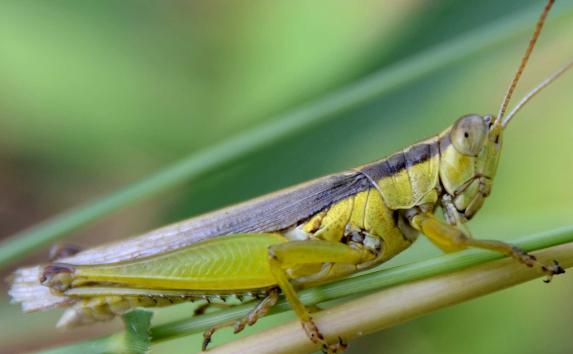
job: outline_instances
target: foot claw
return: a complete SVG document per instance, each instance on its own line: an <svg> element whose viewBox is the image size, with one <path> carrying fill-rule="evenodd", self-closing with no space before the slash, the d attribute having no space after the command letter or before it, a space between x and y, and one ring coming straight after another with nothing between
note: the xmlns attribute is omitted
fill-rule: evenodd
<svg viewBox="0 0 573 354"><path fill-rule="evenodd" d="M513 257L518 260L522 263L529 267L538 267L546 276L544 280L545 283L549 283L554 275L561 274L566 271L560 266L558 262L554 260L551 264L543 264L537 260L535 256L530 254L519 248L514 246L512 249Z"/></svg>
<svg viewBox="0 0 573 354"><path fill-rule="evenodd" d="M312 319L309 320L302 323L304 329L311 341L321 345L322 352L328 354L332 354L339 353L343 351L347 348L347 345L343 339L339 336L336 343L330 344L327 342Z"/></svg>
<svg viewBox="0 0 573 354"><path fill-rule="evenodd" d="M344 341L342 337L338 337L338 341L337 345L340 349L342 351L346 350L348 348L348 344Z"/></svg>
<svg viewBox="0 0 573 354"><path fill-rule="evenodd" d="M553 276L556 275L565 273L565 271L555 259L551 264L546 266L542 266L542 270L547 274L546 278L543 280L545 283L549 283L552 279Z"/></svg>
<svg viewBox="0 0 573 354"><path fill-rule="evenodd" d="M554 269L554 274L561 274L565 273L565 269L555 260L553 261Z"/></svg>
<svg viewBox="0 0 573 354"><path fill-rule="evenodd" d="M322 352L326 354L333 354L340 353L346 350L348 346L346 342L340 337L338 337L338 339L336 343L330 344L324 343L322 346Z"/></svg>
<svg viewBox="0 0 573 354"><path fill-rule="evenodd" d="M205 337L202 344L202 351L207 351L207 348L210 342L211 342L211 338L209 337Z"/></svg>
<svg viewBox="0 0 573 354"><path fill-rule="evenodd" d="M233 328L233 333L236 334L240 332L245 328L246 324L244 321L239 321L241 320L237 321Z"/></svg>

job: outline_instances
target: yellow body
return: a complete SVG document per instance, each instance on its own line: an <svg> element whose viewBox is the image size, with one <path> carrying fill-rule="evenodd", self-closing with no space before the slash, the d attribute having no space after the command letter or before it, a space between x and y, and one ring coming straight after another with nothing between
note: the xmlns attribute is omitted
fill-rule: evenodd
<svg viewBox="0 0 573 354"><path fill-rule="evenodd" d="M209 237L186 246L120 261L97 264L54 263L44 268L41 281L57 295L73 300L72 308L66 311L59 324L69 326L107 319L136 307L163 306L186 300L257 293L265 298L246 319L234 326L240 329L264 315L277 300L279 289L293 307L310 339L323 345L324 350L334 352L344 347L341 343L328 344L296 294L296 289L334 280L382 263L409 247L420 232L445 251L455 251L470 247L484 248L507 254L530 266L535 266L550 275L563 271L557 264L552 267L539 264L536 260L513 246L501 242L473 239L464 225L479 209L490 192L501 149L501 127L491 123L491 117L469 115L461 118L451 127L438 136L411 146L387 158L362 166L351 173L328 176L314 184L304 185L241 205L232 213L229 209L193 222L199 231L211 222L213 229L248 230L221 234L211 233ZM215 330L221 326L216 326L205 334L204 349ZM433 215L438 207L444 212L445 222ZM213 223L213 219L225 221L224 227ZM319 206L308 204L308 200L323 203ZM176 225L178 232L186 228Z"/></svg>
<svg viewBox="0 0 573 354"><path fill-rule="evenodd" d="M309 318L296 296L293 286L308 286L333 280L384 262L409 247L423 229L418 215L432 215L445 192L452 192L454 204L464 208L473 203L483 186L483 174L478 163L480 156L468 156L459 152L449 140L449 129L440 135L407 148L387 158L361 167L360 173L369 178L369 187L327 205L309 217L285 229L272 232L240 233L210 238L175 250L133 260L91 265L57 265L46 268L44 284L51 287L56 293L81 300L76 303L73 315L65 316L60 325L71 325L92 321L89 316L109 317L126 311L132 307L164 306L168 302L151 299L180 299L166 294L161 291L185 291L189 296L242 294L279 287L289 299L302 319ZM465 248L431 236L432 241L447 251ZM144 300L128 294L118 294L118 289L140 290ZM455 195L467 183L467 188Z"/></svg>
<svg viewBox="0 0 573 354"><path fill-rule="evenodd" d="M65 272L50 280L53 288L64 289L63 295L83 299L75 305L74 312L61 320L59 325L66 326L92 322L93 318L77 318L95 316L106 318L122 313L133 307L164 306L169 304L165 299L180 300L178 296L162 296L159 302L126 295L117 295L115 288L140 289L145 297L154 297L147 293L148 289L163 290L185 290L195 298L208 294L243 294L279 286L279 282L272 272L269 261L269 247L283 243L304 241L305 248L312 245L310 254L293 250L288 251L297 262L281 264L289 279L298 280L298 285L302 286L329 281L384 262L411 245L417 236L417 231L408 225L407 221L388 205L414 206L418 203L435 203L437 199L436 181L438 177L439 156L437 155L421 163L411 166L400 174L384 177L376 181L383 193L374 186L338 201L322 210L303 222L279 233L265 233L241 234L217 237L186 247L154 256L128 261L96 265L74 265L72 274ZM324 261L315 257L317 253L340 260L349 259L344 262L332 262L327 272L323 271ZM349 254L347 245L352 245L354 252Z"/></svg>

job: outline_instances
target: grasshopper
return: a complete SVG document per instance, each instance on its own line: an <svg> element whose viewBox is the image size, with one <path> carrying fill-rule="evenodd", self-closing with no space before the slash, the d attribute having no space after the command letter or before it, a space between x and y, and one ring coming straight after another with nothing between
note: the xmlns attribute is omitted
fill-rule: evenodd
<svg viewBox="0 0 573 354"><path fill-rule="evenodd" d="M332 281L383 263L407 248L422 234L444 251L451 252L474 247L500 252L546 275L546 280L565 271L556 262L543 264L533 256L508 243L473 238L465 223L478 212L491 191L500 156L504 129L519 110L534 96L573 66L572 61L550 76L531 91L506 115L510 100L536 43L548 13L554 1L550 0L543 10L529 44L503 100L498 115L466 114L438 135L410 146L390 156L345 172L330 175L217 211L193 218L129 239L83 251L68 248L60 249L51 263L16 270L9 295L27 311L43 310L55 307L67 307L57 326L71 327L109 319L138 307L155 307L199 299L210 300L236 296L262 299L244 319L219 324L205 332L203 347L205 351L216 329L234 325L236 333L266 314L282 293L287 298L310 340L320 345L325 352L340 352L347 345L340 339L334 343L328 342L297 295L297 289ZM443 214L443 220L435 215L439 209Z"/></svg>

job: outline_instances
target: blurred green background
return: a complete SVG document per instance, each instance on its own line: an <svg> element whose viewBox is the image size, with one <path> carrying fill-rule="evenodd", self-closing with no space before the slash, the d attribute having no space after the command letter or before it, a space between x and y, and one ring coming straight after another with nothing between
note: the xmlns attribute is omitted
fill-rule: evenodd
<svg viewBox="0 0 573 354"><path fill-rule="evenodd" d="M113 191L202 148L214 145L301 105L309 105L330 92L429 49L529 7L541 10L544 1L425 1L421 0L309 1L96 1L0 1L0 234L2 238L73 206ZM135 234L311 178L359 165L441 131L464 113L495 113L529 37L529 31L502 45L428 75L386 95L237 161L221 170L112 215L72 235L67 241L87 246ZM548 286L536 281L445 310L352 342L349 353L572 353L570 329L573 322L573 278L569 273ZM573 74L568 74L539 96L513 121L505 137L505 150L492 196L471 226L477 236L506 239L571 224L573 159ZM59 311L24 316L14 304L10 306L3 283L0 298L0 353L13 353L42 349L116 331L120 323L105 324L66 333L53 328ZM573 1L558 1L516 96L520 96L573 56L573 20L550 21ZM200 335L155 345L155 353L189 353L199 348ZM391 264L428 258L441 253L422 239ZM167 321L192 312L180 307L157 312L156 322ZM47 258L45 248L3 271L3 277L17 266ZM258 329L295 318L290 313L263 320ZM215 335L215 345L233 338L227 331Z"/></svg>

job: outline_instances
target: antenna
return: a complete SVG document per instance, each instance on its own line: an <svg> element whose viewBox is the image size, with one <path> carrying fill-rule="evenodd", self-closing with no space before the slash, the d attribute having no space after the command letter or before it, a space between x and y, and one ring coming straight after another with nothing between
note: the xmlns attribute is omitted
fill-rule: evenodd
<svg viewBox="0 0 573 354"><path fill-rule="evenodd" d="M555 1L556 0L549 0L546 5L536 25L535 30L529 42L529 44L526 50L516 73L507 91L503 100L496 120L496 124L500 122L507 109L511 98L514 92L518 82L523 72L536 43L544 24L546 18L548 13Z"/></svg>
<svg viewBox="0 0 573 354"><path fill-rule="evenodd" d="M505 129L506 126L516 113L529 101L537 94L569 69L573 67L573 59L571 61L558 70L547 78L537 86L533 89L524 97L522 99L503 120L502 125Z"/></svg>

